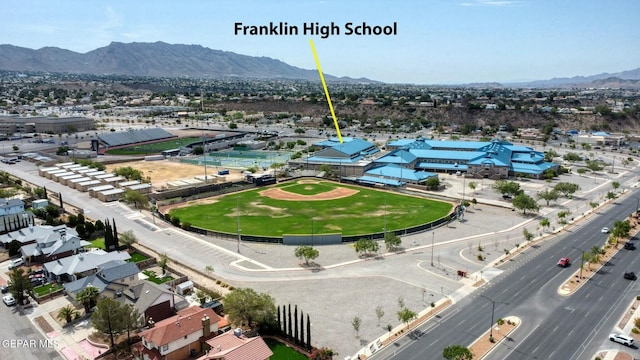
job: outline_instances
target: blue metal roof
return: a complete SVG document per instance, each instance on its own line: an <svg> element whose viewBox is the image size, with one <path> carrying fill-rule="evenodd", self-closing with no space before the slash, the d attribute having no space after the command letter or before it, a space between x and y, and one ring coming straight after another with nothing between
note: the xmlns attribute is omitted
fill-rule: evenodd
<svg viewBox="0 0 640 360"><path fill-rule="evenodd" d="M456 166L455 164L443 163L421 162L417 164L416 163L416 168L435 169L454 171L467 171L468 169L467 165L459 164Z"/></svg>
<svg viewBox="0 0 640 360"><path fill-rule="evenodd" d="M380 178L372 176L368 176L366 175L357 178L359 182L371 184L381 184L395 186L401 186L405 183L404 182L392 179L384 178Z"/></svg>
<svg viewBox="0 0 640 360"><path fill-rule="evenodd" d="M402 149L397 149L382 157L376 160L376 162L386 163L403 164L408 164L415 160L416 156L412 152Z"/></svg>
<svg viewBox="0 0 640 360"><path fill-rule="evenodd" d="M326 147L330 147L337 151L339 151L350 156L354 155L359 154L367 155L375 153L379 151L374 144L367 141L361 139L347 138L343 138L343 142L341 144L338 138L331 138L327 140L319 142L314 144L315 146Z"/></svg>
<svg viewBox="0 0 640 360"><path fill-rule="evenodd" d="M418 182L423 181L432 176L437 176L437 174L418 170L411 169L396 165L386 165L371 169L364 173L373 176L379 176L390 177L403 180L412 181Z"/></svg>

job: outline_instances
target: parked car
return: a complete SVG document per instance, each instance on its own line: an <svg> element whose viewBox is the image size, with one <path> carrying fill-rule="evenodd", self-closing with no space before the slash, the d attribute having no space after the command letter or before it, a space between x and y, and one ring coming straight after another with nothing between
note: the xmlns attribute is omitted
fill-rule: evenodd
<svg viewBox="0 0 640 360"><path fill-rule="evenodd" d="M12 294L10 294L3 297L3 301L6 306L11 306L16 305L16 301Z"/></svg>
<svg viewBox="0 0 640 360"><path fill-rule="evenodd" d="M24 260L22 258L18 258L11 261L8 268L10 270L18 267L24 264Z"/></svg>
<svg viewBox="0 0 640 360"><path fill-rule="evenodd" d="M609 336L609 340L631 347L634 343L634 339L629 336L620 334L610 334Z"/></svg>
<svg viewBox="0 0 640 360"><path fill-rule="evenodd" d="M624 245L624 249L631 250L635 250L636 247L635 247L634 243L630 242L626 242Z"/></svg>
<svg viewBox="0 0 640 360"><path fill-rule="evenodd" d="M570 259L565 257L561 257L557 263L557 265L560 267L566 267L570 265Z"/></svg>
<svg viewBox="0 0 640 360"><path fill-rule="evenodd" d="M34 287L39 286L40 286L46 283L46 280L43 278L33 278L29 280Z"/></svg>
<svg viewBox="0 0 640 360"><path fill-rule="evenodd" d="M603 233L609 233L609 231L610 231L608 227L603 227L601 231Z"/></svg>
<svg viewBox="0 0 640 360"><path fill-rule="evenodd" d="M625 272L623 276L626 279L631 280L635 280L636 276L634 272Z"/></svg>
<svg viewBox="0 0 640 360"><path fill-rule="evenodd" d="M9 289L8 285L2 285L0 288L1 293L6 294L4 293L8 293Z"/></svg>

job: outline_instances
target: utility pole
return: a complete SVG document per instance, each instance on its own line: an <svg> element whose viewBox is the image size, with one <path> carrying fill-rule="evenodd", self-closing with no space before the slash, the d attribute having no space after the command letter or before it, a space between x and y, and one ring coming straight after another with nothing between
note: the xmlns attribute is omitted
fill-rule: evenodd
<svg viewBox="0 0 640 360"><path fill-rule="evenodd" d="M494 321L495 307L495 305L496 303L508 305L509 304L505 302L501 302L493 300L490 298L484 295L479 295L482 297L488 300L492 303L492 311L491 320L490 335L489 339L493 344L494 340L492 333Z"/></svg>
<svg viewBox="0 0 640 360"><path fill-rule="evenodd" d="M434 240L435 234L436 233L432 232L432 236L431 249L431 265L433 268L434 264L433 262L434 248Z"/></svg>

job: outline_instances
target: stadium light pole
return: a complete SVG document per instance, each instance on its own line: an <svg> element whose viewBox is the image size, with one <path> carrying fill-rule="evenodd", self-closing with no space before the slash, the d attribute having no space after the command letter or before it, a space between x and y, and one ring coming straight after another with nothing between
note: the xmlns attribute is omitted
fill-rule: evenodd
<svg viewBox="0 0 640 360"><path fill-rule="evenodd" d="M236 198L237 202L236 208L237 218L237 253L241 253L240 252L241 232L240 223L239 202L239 197Z"/></svg>

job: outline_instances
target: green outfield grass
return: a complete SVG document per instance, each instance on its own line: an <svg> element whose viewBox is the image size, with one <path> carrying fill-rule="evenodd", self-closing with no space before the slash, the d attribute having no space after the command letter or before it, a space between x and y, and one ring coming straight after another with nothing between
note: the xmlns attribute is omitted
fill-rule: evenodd
<svg viewBox="0 0 640 360"><path fill-rule="evenodd" d="M387 230L396 230L427 223L446 216L452 209L453 204L367 188L350 186L323 181L317 184L300 184L293 182L276 185L284 190L300 194L311 195L331 190L337 187L344 187L358 190L357 194L341 199L314 201L293 201L277 200L259 195L260 192L269 188L260 188L219 197L215 203L189 206L171 210L170 215L179 217L181 222L187 222L196 227L230 233L237 233L237 220L239 219L242 234L280 237L284 234L302 234L341 233L346 236L383 232L385 217Z"/></svg>
<svg viewBox="0 0 640 360"><path fill-rule="evenodd" d="M176 149L198 141L202 141L202 138L194 137L187 137L183 138L178 138L156 143L134 145L127 147L109 150L105 153L112 155L134 155L157 154L165 150Z"/></svg>

